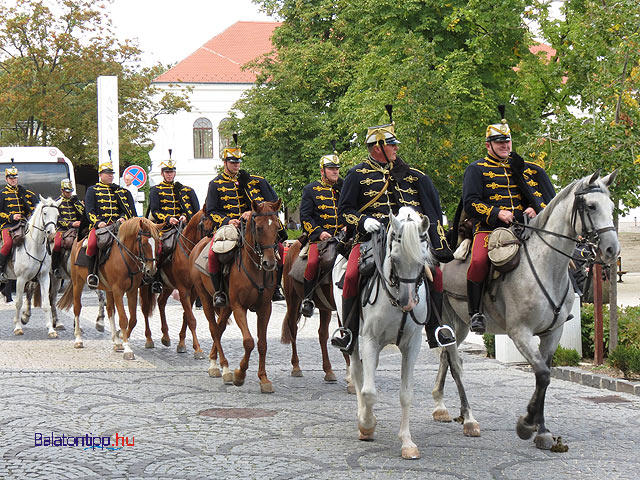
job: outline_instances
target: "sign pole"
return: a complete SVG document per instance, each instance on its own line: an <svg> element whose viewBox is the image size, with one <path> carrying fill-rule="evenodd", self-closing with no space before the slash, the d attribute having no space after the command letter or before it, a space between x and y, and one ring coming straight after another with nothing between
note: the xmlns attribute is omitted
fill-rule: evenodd
<svg viewBox="0 0 640 480"><path fill-rule="evenodd" d="M602 266L597 263L592 267L593 277L593 290L594 312L594 363L597 365L603 365L603 352L604 354L603 341L604 332L603 325L603 306L602 283Z"/></svg>

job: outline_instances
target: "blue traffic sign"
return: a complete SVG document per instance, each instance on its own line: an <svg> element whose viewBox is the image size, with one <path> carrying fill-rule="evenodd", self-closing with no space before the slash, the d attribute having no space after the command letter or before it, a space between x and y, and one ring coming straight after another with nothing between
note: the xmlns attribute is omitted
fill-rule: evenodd
<svg viewBox="0 0 640 480"><path fill-rule="evenodd" d="M132 184L138 188L142 187L147 181L147 174L144 168L140 166L136 165L131 165L125 169L123 173L123 177L128 174L132 174L133 178Z"/></svg>

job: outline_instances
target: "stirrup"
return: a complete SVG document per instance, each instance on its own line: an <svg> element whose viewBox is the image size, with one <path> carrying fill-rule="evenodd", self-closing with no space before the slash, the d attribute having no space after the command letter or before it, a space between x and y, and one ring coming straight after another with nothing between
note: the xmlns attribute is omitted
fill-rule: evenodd
<svg viewBox="0 0 640 480"><path fill-rule="evenodd" d="M331 345L338 348L342 351L348 353L352 346L353 342L353 334L348 328L344 327L339 327L333 332L331 340ZM342 333L342 336L337 336L338 332Z"/></svg>
<svg viewBox="0 0 640 480"><path fill-rule="evenodd" d="M470 323L470 331L480 335L484 334L486 330L485 319L484 314L477 312L471 316Z"/></svg>
<svg viewBox="0 0 640 480"><path fill-rule="evenodd" d="M158 281L154 281L151 285L151 292L154 294L158 294L162 293L164 286L162 282Z"/></svg>
<svg viewBox="0 0 640 480"><path fill-rule="evenodd" d="M443 325L438 327L437 327L434 333L436 341L440 347L445 347L456 344L456 340L455 333L452 328L448 325ZM443 342L441 342L440 337L440 333L445 333L443 334L449 333L451 340Z"/></svg>
<svg viewBox="0 0 640 480"><path fill-rule="evenodd" d="M94 289L94 290L98 287L99 281L99 277L95 274L89 274L87 277L87 284L90 289Z"/></svg>
<svg viewBox="0 0 640 480"><path fill-rule="evenodd" d="M225 293L221 291L217 291L215 292L213 301L214 307L224 307L228 305L228 301L227 297Z"/></svg>
<svg viewBox="0 0 640 480"><path fill-rule="evenodd" d="M307 317L311 317L313 314L315 307L315 306L314 302L310 299L304 299L301 306L301 312L303 316Z"/></svg>
<svg viewBox="0 0 640 480"><path fill-rule="evenodd" d="M5 283L9 280L4 271L2 272L0 272L0 283Z"/></svg>

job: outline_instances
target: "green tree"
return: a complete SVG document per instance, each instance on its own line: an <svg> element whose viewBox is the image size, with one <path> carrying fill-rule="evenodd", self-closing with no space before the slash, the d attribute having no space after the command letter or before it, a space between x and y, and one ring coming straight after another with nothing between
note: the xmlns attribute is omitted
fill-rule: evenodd
<svg viewBox="0 0 640 480"><path fill-rule="evenodd" d="M238 123L251 158L247 157L251 167L263 172L276 186L289 206L297 206L302 186L317 176L317 159L328 151L330 139L338 140L343 160L348 166L360 162L365 154L363 138L367 126L385 121L384 104L394 104L396 130L402 142L400 154L410 163L426 171L433 179L440 192L446 210L451 214L458 202L462 173L469 162L484 154L484 128L499 117L495 106L521 97L517 90L523 85L514 69L524 61L538 61L529 51L530 40L527 28L522 19L527 3L520 0L507 0L498 5L478 1L398 0L258 0L266 11L277 14L284 22L273 37L274 51L249 67L259 72L257 84L236 106L241 113ZM538 101L527 101L509 108L509 120L516 138L523 133L538 130L544 105Z"/></svg>
<svg viewBox="0 0 640 480"><path fill-rule="evenodd" d="M55 145L71 158L76 165L93 164L97 155L96 78L101 75L117 75L119 82L119 101L120 161L125 165L132 163L148 164L148 152L152 147L150 136L157 128L156 116L160 113L168 113L190 108L184 97L171 94L161 95L151 84L152 80L165 69L160 66L140 69L136 67L140 51L134 42L117 40L112 33L109 20L105 13L105 1L95 2L88 0L64 0L55 2L43 0L16 0L11 7L0 3L0 126L2 130L1 143L7 145Z"/></svg>

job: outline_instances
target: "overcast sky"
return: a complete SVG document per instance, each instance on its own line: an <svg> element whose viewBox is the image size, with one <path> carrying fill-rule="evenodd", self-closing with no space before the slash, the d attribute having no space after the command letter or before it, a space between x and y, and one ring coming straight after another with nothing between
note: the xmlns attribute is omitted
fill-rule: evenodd
<svg viewBox="0 0 640 480"><path fill-rule="evenodd" d="M143 65L152 65L158 62L165 64L173 64L187 57L210 39L238 21L275 21L265 14L259 12L259 7L250 0L115 0L111 6L111 17L115 32L119 38L137 38L140 47L143 51Z"/></svg>

